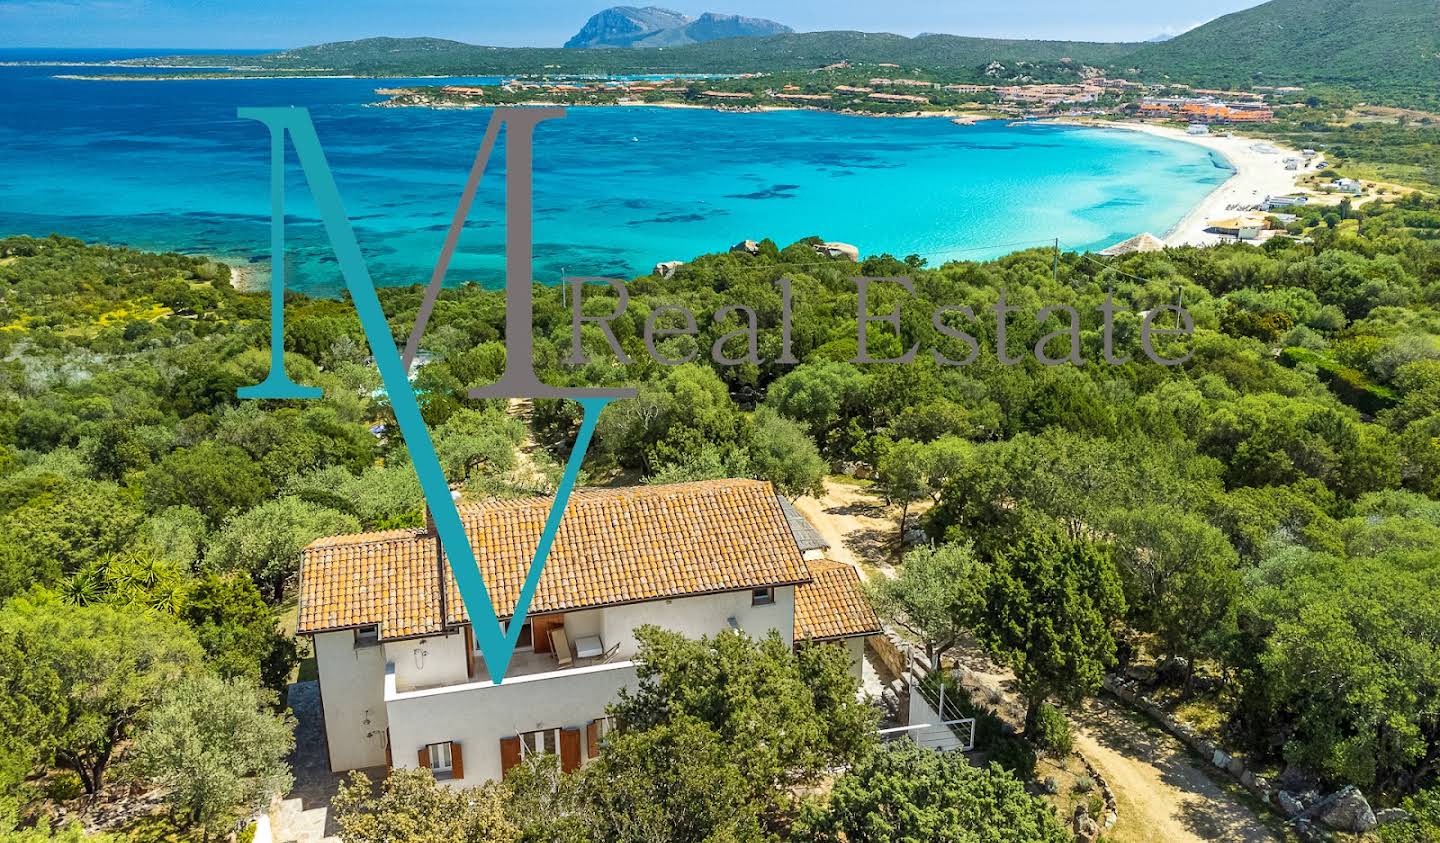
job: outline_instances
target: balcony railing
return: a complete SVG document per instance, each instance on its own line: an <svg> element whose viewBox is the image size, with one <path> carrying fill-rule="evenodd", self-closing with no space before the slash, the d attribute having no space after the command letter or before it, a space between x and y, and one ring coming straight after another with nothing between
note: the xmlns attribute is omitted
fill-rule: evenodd
<svg viewBox="0 0 1440 843"><path fill-rule="evenodd" d="M394 663L386 663L384 698L387 703L436 695L480 691L514 686L527 683L551 680L634 667L634 661L613 659L606 661L601 657L590 659L576 659L567 668L559 668L553 657L531 653L517 653L502 684L498 685L490 679L477 661L477 678L465 682L407 690L397 689Z"/></svg>

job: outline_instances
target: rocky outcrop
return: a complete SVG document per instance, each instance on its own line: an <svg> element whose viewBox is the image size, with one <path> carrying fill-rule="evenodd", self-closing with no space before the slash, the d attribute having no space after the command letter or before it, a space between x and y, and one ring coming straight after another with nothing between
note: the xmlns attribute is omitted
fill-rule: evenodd
<svg viewBox="0 0 1440 843"><path fill-rule="evenodd" d="M1360 834L1373 830L1378 824L1377 817L1363 794L1353 785L1348 785L1316 806L1315 814L1321 823L1334 830Z"/></svg>
<svg viewBox="0 0 1440 843"><path fill-rule="evenodd" d="M679 12L658 7L642 7L620 6L605 9L591 16L577 34L565 43L565 48L610 47L631 47L635 41L664 29L682 27L689 23L691 19Z"/></svg>
<svg viewBox="0 0 1440 843"><path fill-rule="evenodd" d="M1077 843L1092 843L1098 839L1101 831L1100 826L1083 805L1077 805L1072 820L1072 829Z"/></svg>
<svg viewBox="0 0 1440 843"><path fill-rule="evenodd" d="M651 48L670 47L736 37L757 37L794 32L789 27L770 20L709 12L693 19L679 12L659 7L618 6L606 9L593 15L575 36L564 43L566 48L625 47Z"/></svg>

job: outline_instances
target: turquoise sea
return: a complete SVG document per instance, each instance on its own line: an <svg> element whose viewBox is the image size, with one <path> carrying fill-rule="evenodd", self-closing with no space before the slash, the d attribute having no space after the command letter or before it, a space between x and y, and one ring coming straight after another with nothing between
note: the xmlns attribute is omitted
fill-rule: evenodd
<svg viewBox="0 0 1440 843"><path fill-rule="evenodd" d="M810 234L853 243L864 253L921 254L932 261L985 258L1058 239L1065 248L1100 248L1145 230L1161 235L1231 171L1198 146L1126 132L989 122L964 128L944 119L881 119L801 112L754 114L629 107L570 109L566 118L536 129L535 268L540 280L556 281L560 274L634 276L661 262L725 248L740 239L770 237L783 245ZM235 118L239 106L303 106L309 109L375 279L399 285L427 281L488 119L489 112L374 108L376 87L444 83L449 80L285 79L186 81L81 81L55 78L58 74L112 72L103 68L21 65L16 62L102 61L139 52L0 49L0 108L0 234L57 232L90 240L214 255L268 265L268 138L262 124ZM447 279L500 284L503 271L503 169L497 148ZM292 152L288 203L291 276L299 289L329 293L343 286Z"/></svg>

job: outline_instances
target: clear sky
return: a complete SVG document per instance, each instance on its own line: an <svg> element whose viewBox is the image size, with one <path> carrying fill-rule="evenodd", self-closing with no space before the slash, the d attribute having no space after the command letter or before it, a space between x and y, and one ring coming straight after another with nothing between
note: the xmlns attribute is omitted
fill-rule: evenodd
<svg viewBox="0 0 1440 843"><path fill-rule="evenodd" d="M443 37L487 45L558 46L578 29L589 16L605 6L608 0L528 0L519 3L488 0L221 0L0 0L0 47L52 46L95 47L281 48L379 35ZM716 0L715 5L687 3L655 3L693 15L707 10L771 18L801 31L840 29L893 32L908 35L937 32L963 35L1081 40L1144 40L1160 34L1174 34L1224 14L1258 4L1258 0L983 0L749 0Z"/></svg>

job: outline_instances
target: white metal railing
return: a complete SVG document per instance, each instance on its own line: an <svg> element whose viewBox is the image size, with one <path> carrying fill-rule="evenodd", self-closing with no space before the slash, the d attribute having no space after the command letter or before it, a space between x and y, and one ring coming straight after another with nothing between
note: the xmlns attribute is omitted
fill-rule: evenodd
<svg viewBox="0 0 1440 843"><path fill-rule="evenodd" d="M879 730L878 734L883 743L906 738L913 740L917 745L935 750L969 752L975 749L975 718L963 718L935 723L925 723Z"/></svg>

